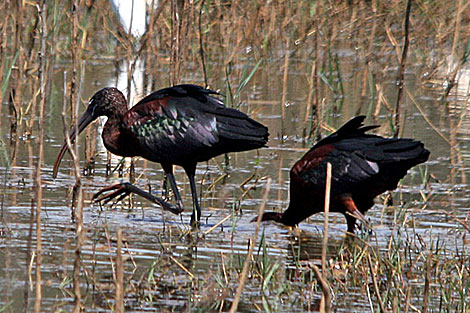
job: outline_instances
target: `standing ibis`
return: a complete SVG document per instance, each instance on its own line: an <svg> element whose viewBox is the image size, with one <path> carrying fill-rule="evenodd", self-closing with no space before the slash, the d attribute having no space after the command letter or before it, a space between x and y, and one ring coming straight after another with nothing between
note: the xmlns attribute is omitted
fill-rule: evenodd
<svg viewBox="0 0 470 313"><path fill-rule="evenodd" d="M196 164L225 153L251 150L266 146L269 134L267 128L238 110L227 108L221 100L213 96L217 92L194 85L184 84L159 90L147 96L130 109L124 95L117 88L102 88L92 97L85 112L78 122L78 135L93 121L102 115L108 118L103 130L102 136L105 147L114 154L126 157L138 156L161 164L173 190L177 203L176 207L128 183L117 184L103 189L94 196L101 200L109 200L119 196L121 198L131 193L138 194L174 213L180 213L183 209L182 200L173 175L173 165L179 165L184 169L189 179L193 202L192 225L198 225L201 215L195 182ZM55 178L61 161L67 149L65 142L55 162L53 175ZM77 137L74 126L69 133L71 142ZM110 192L103 196L103 192Z"/></svg>
<svg viewBox="0 0 470 313"><path fill-rule="evenodd" d="M430 153L421 142L410 139L400 138L385 138L371 134L365 133L379 126L363 126L364 116L357 116L342 126L339 130L318 142L294 165L290 172L290 203L285 213L269 212L263 213L262 220L273 220L288 226L294 226L314 214L324 211L326 168L328 162L332 164L332 178L330 198L330 212L344 213L347 223L347 231L352 233L357 219L365 221L363 214L373 206L373 199L385 191L395 189L400 179L404 177L410 168L427 160Z"/></svg>

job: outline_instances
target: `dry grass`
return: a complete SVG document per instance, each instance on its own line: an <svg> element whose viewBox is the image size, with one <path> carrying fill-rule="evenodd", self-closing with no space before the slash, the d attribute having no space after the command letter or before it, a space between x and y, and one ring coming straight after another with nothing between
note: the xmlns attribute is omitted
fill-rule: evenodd
<svg viewBox="0 0 470 313"><path fill-rule="evenodd" d="M0 138L0 159L13 177L17 171L20 140L37 142L37 149L28 148L29 166L34 169L35 195L31 212L27 257L30 271L25 279L24 310L29 311L29 290L35 287L35 312L41 311L43 254L41 227L45 124L54 111L62 111L58 104L52 102L55 76L64 77L65 116L69 125L82 110L87 98L82 89L88 63L129 62L128 87L132 86L132 72L138 59L145 63L143 90L155 90L160 87L183 82L197 82L225 92L229 104L257 113L257 99L250 97L258 91L257 78L267 76L269 92L265 100L282 116L280 132L271 135L280 139L298 137L305 141L313 140L337 121L333 117L365 113L376 118L386 116L391 122L381 132L391 134L405 127L407 103L413 104L429 124L450 147L450 165L464 164L464 157L455 136L465 115L464 109L448 134L444 134L432 122L405 84L408 69L418 77L419 87L432 85L443 98L437 107L428 108L428 112L439 111L444 115L458 104L468 109L468 97L459 103L452 98L459 72L467 64L470 53L470 13L466 1L376 1L247 1L235 0L191 1L161 0L158 9L150 11L148 31L140 40L130 36L120 27L108 1L7 1L0 2L0 87L1 113L10 115L9 139ZM131 229L122 228L116 243L113 238L115 230L106 224L95 229L83 223L82 211L84 200L79 159L75 158L72 174L76 177L75 237L65 242L62 255L63 271L57 274L64 299L75 298L75 312L101 307L110 310L149 308L162 311L228 311L237 298L239 311L311 311L319 308L321 288L317 280L316 258L301 258L306 251L303 240L312 239L309 234L292 232L287 259L269 253L277 248L263 237L249 246L254 255L240 249L228 254L220 252L220 263L205 265L204 272L194 264L198 245L204 245L207 234L195 234L171 225L156 235L159 245L151 263L136 263L131 252L134 243L124 240ZM470 312L470 280L467 220L455 216L449 217L462 226L448 232L455 242L444 242L430 229L425 239L397 208L396 227L387 239L387 250L382 249L376 234L361 233L358 238L345 240L329 246L327 265L321 275L331 288L333 308L347 308L353 299L367 303L371 311L412 312ZM304 105L298 107L299 124L290 134L285 128L284 121L289 119L290 96L295 93ZM86 173L92 175L97 133L95 129L86 136ZM239 213L239 203L248 196L252 187L243 189L232 209L232 245ZM215 189L227 178L225 161L216 163L223 173L218 177L209 177L205 183ZM454 169L445 182L454 185L467 183L468 174ZM452 204L454 200L423 193L422 202L440 201ZM293 71L305 78L302 86L291 86L289 78ZM245 256L247 286L237 292ZM9 221L2 201L2 234L8 234ZM407 2L412 5L407 32L404 28ZM254 170L247 180L256 184L263 174ZM97 270L102 261L106 260L117 269ZM398 74L400 86L389 80L389 71ZM172 252L173 248L182 246L188 254ZM352 53L349 63L342 62L345 53ZM425 186L429 177L427 172L421 183ZM15 195L10 195L10 204L16 204ZM280 165L278 185L283 183ZM73 271L66 264L73 258ZM0 311L13 309L7 303ZM65 303L63 311L70 309L70 303ZM445 80L446 90L438 89ZM34 272L36 283L28 277ZM62 310L60 302L53 310ZM2 198L7 195L5 182Z"/></svg>

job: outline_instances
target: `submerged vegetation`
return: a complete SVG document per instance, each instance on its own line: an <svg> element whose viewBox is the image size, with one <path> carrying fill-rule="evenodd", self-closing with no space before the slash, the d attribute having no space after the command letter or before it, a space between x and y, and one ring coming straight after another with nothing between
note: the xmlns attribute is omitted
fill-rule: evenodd
<svg viewBox="0 0 470 313"><path fill-rule="evenodd" d="M307 311L366 312L470 312L469 175L469 144L470 10L467 1L396 0L386 1L332 1L160 0L148 6L147 31L138 39L127 33L107 0L33 1L4 0L0 4L0 181L1 185L0 240L1 285L0 312L36 311L73 312L90 311L303 312ZM251 153L223 156L198 167L203 213L201 231L191 232L188 228L190 200L188 183L179 171L176 180L184 186L186 212L181 221L136 198L101 207L90 202L95 191L123 177L153 191L162 189L162 171L142 160L116 160L101 149L97 127L87 130L85 141L70 159L70 169L52 180L52 166L67 129L86 107L89 96L104 85L118 85L118 75L124 73L123 91L132 103L150 91L180 83L196 83L222 92L228 105L241 110L268 125L271 133L270 148ZM320 137L333 131L351 116L365 113L382 136L405 135L423 141L431 152L430 162L411 171L397 191L382 196L368 214L373 230L362 229L354 238L346 237L337 216L329 218L329 228L322 228L323 216L314 216L300 229L283 229L279 225L248 222L266 207L282 211L287 203L288 169Z"/></svg>

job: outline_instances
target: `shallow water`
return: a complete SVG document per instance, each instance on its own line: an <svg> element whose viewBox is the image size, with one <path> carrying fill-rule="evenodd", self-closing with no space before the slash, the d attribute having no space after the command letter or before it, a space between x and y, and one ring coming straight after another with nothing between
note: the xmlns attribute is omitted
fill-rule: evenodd
<svg viewBox="0 0 470 313"><path fill-rule="evenodd" d="M202 189L202 223L200 232L188 234L191 200L188 181L181 168L176 168L176 177L187 208L180 218L134 196L132 206L127 199L113 206L91 203L92 195L105 186L128 179L115 174L105 177L106 151L99 141L95 173L82 179L85 195L84 220L86 235L82 264L87 269L83 276L84 301L91 312L110 311L113 295L113 266L110 260L114 258L116 229L121 227L125 236L126 283L140 288L130 290L126 295L126 306L130 312L197 310L201 305L209 306L219 295L229 301L235 296L217 287L222 260L229 260L233 266L241 268L255 225L249 221L257 214L268 175L273 179L265 210L282 210L288 206L289 168L309 149L303 138L303 131L309 123L304 121L308 71L307 60L293 60L289 74L283 123L281 107L282 72L274 69L277 64L260 67L244 94L244 100L240 109L270 128L269 147L255 151L231 154L225 178L218 180L224 173L222 156L200 165L197 170L198 188ZM381 200L366 214L374 231L372 244L384 252L396 231L397 223L404 221L411 236L418 234L427 243L437 238L446 243L447 253L463 248L454 244L455 230L462 227L451 215L464 221L469 213L470 112L463 113L469 106L455 102L447 111L439 101L443 88L424 89L412 65L406 77L407 85L431 122L447 138L451 137L459 152L452 152L450 147L423 118L411 101L407 100L403 136L421 140L432 153L426 164L413 168L393 193L393 207L384 207ZM71 311L73 299L71 284L75 239L75 225L72 219L70 190L76 181L69 171L71 164L68 157L63 161L57 179L52 179L52 167L64 138L60 115L62 99L62 68L56 68L51 98L48 103L43 173L42 247L43 311ZM0 307L7 305L12 312L24 308L25 294L32 304L34 293L27 288L29 279L34 280L34 268L30 251L34 250L35 236L34 223L30 223L34 181L35 139L20 138L17 143L15 163L8 167L2 158L0 173L3 223L0 232L0 262L2 266ZM319 262L323 229L323 217L320 213L299 225L300 232L294 232L273 223L265 223L262 230L268 254L254 253L257 258L266 257L272 266L277 264L295 286L304 283L289 275L295 268L299 251L301 261ZM359 98L354 50L337 51L341 59L345 92L343 111L326 121L336 129L354 115L355 102ZM98 65L87 65L82 98L87 100L97 89L114 84L114 65L104 62ZM159 194L162 190L163 172L160 166L138 159L136 163L137 185L148 187ZM279 303L272 294L265 299L273 311L309 311L302 298L314 303L321 297L317 292L311 297L293 292ZM369 311L370 305L362 290L352 290L336 296L335 309L340 312ZM240 312L254 312L263 306L257 281L248 279L239 308ZM329 247L332 257L343 243L346 226L342 215L332 215L329 232ZM9 115L3 114L0 121L1 140L5 146L9 141ZM394 99L394 69L384 78L387 98ZM379 134L390 136L386 111L378 118ZM204 234L214 225L232 212L235 207L235 214L212 232ZM254 175L260 180L250 179L243 188L253 187L246 195L240 184ZM426 187L422 185L425 170L433 175ZM187 82L203 83L188 76ZM114 166L121 159L113 158ZM210 192L207 188L217 181ZM460 128L455 126L461 118ZM154 268L153 276L148 274Z"/></svg>

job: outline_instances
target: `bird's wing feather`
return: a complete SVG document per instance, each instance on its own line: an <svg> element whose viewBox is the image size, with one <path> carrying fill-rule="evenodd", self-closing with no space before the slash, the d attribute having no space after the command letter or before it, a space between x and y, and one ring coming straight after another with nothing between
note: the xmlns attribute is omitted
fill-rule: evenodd
<svg viewBox="0 0 470 313"><path fill-rule="evenodd" d="M296 172L291 174L303 183L311 186L311 188L323 189L326 178L326 163L330 162L332 166L332 188L336 194L349 193L362 189L370 189L374 196L388 190L396 188L398 181L405 176L408 169L415 165L426 161L429 155L429 151L425 149L422 143L409 139L391 139L370 135L366 135L361 137L345 139L310 150L291 170Z"/></svg>
<svg viewBox="0 0 470 313"><path fill-rule="evenodd" d="M366 155L358 151L351 152L334 149L324 154L324 151L317 150L319 152L313 151L308 158L314 162L307 162L301 167L294 166L292 171L298 171L290 177L294 176L296 180L300 180L302 184L309 185L311 189L322 190L325 188L326 174L326 166L328 162L332 164L332 189L335 194L349 193L352 186L356 186L366 180L379 173L379 165L375 162L367 159ZM303 158L297 163L302 162Z"/></svg>
<svg viewBox="0 0 470 313"><path fill-rule="evenodd" d="M192 154L198 153L202 149L212 146L218 141L218 137L215 118L208 115L199 114L192 109L192 105L197 104L198 100L190 97L184 97L184 99L167 96L165 97L157 98L140 103L128 111L124 120L124 128L128 129L138 140L141 146L141 150L146 152L145 157L159 162L172 160L161 159L166 156L170 156L177 161L183 159Z"/></svg>
<svg viewBox="0 0 470 313"><path fill-rule="evenodd" d="M221 100L211 96L213 94L219 95L220 94L210 89L206 89L200 86L189 84L182 84L184 85L179 85L162 89L159 90L148 95L137 103L136 106L146 106L146 103L156 101L154 100L169 99L179 99L183 106L187 100L190 99L194 100L206 107L217 108L225 107L224 103Z"/></svg>
<svg viewBox="0 0 470 313"><path fill-rule="evenodd" d="M264 146L268 139L268 129L245 114L232 108L226 108L221 100L211 96L217 92L193 85L179 85L173 87L162 89L147 96L126 113L123 128L128 129L138 140L145 157L158 162L168 162L173 161L177 164L192 161L203 161L220 154L229 152L250 150ZM171 155L173 160L164 159L165 155Z"/></svg>

